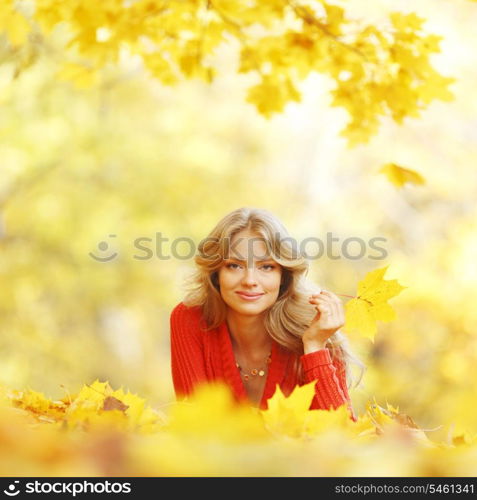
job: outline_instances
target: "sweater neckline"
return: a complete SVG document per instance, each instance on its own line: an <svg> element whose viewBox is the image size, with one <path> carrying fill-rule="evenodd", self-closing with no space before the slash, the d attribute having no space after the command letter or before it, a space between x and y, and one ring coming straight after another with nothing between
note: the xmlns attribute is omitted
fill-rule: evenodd
<svg viewBox="0 0 477 500"><path fill-rule="evenodd" d="M222 358L224 366L224 375L228 383L234 390L235 395L240 402L249 402L248 396L243 381L237 368L233 349L231 336L226 321L219 326L219 333ZM267 374L264 388L259 407L264 410L267 406L266 401L274 394L276 387L284 379L287 358L284 350L272 337L271 342L271 360Z"/></svg>

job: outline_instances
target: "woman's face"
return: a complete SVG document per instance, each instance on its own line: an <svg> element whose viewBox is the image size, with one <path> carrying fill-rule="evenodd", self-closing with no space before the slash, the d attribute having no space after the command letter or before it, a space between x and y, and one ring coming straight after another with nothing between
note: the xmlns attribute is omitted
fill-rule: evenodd
<svg viewBox="0 0 477 500"><path fill-rule="evenodd" d="M273 305L278 298L282 273L282 268L268 254L266 245L261 236L248 230L242 230L231 239L229 255L225 256L222 266L219 270L218 275L221 296L228 307L238 313L245 315L257 315L265 311Z"/></svg>

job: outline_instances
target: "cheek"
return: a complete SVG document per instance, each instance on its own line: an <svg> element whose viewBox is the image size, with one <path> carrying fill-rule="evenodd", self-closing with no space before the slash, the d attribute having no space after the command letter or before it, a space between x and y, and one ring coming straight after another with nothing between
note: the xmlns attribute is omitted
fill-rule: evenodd
<svg viewBox="0 0 477 500"><path fill-rule="evenodd" d="M275 289L279 289L279 288L281 284L281 275L277 274L268 277L267 284L268 288L275 290Z"/></svg>
<svg viewBox="0 0 477 500"><path fill-rule="evenodd" d="M230 273L224 272L219 272L218 277L218 282L221 287L224 288L235 286L238 279L240 279Z"/></svg>

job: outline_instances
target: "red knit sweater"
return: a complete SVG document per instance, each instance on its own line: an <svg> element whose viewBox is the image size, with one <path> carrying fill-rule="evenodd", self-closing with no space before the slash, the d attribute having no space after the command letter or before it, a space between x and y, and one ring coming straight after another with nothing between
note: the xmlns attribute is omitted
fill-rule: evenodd
<svg viewBox="0 0 477 500"><path fill-rule="evenodd" d="M197 385L205 382L220 381L225 382L232 390L235 399L239 402L247 401L247 394L235 361L231 340L226 321L215 329L207 331L201 330L200 326L203 322L200 307L187 307L181 302L173 310L170 317L171 351L171 365L174 388L177 397L181 398L191 394ZM349 407L351 419L356 420L347 389L343 364L337 359L332 360L328 348L299 356L304 369L304 380L299 380L296 372L293 368L297 355L282 346L272 339L272 354L263 394L260 404L261 409L267 409L267 400L274 395L277 383L285 395L290 394L294 387L316 380L315 393L310 409L326 409L337 408L345 403Z"/></svg>

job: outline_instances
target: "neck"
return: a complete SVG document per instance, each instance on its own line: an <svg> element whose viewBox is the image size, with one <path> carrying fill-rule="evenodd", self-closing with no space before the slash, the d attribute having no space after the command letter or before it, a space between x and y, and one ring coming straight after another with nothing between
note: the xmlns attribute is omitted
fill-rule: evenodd
<svg viewBox="0 0 477 500"><path fill-rule="evenodd" d="M233 311L229 310L227 314L227 323L233 346L246 355L250 355L269 350L271 345L271 339L264 327L263 316L250 316L238 315Z"/></svg>

